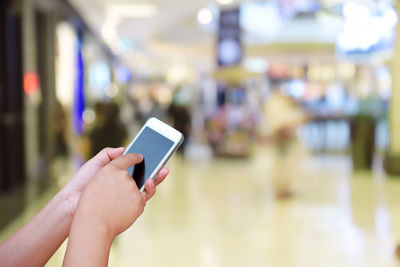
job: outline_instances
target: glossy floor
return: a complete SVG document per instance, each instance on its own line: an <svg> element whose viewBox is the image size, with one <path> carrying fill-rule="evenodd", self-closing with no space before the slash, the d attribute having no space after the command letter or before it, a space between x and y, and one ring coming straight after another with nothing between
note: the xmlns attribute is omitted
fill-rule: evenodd
<svg viewBox="0 0 400 267"><path fill-rule="evenodd" d="M274 266L400 266L394 255L395 244L400 241L400 178L386 178L378 164L372 173L367 172L353 174L349 158L345 156L313 156L295 148L289 156L279 156L273 148L262 146L255 150L253 156L248 159L215 159L211 161L191 161L176 157L169 164L171 173L148 205L142 217L127 231L119 236L114 242L110 256L110 266L194 266L199 267ZM60 266L65 248L65 243L49 262L47 266ZM277 200L276 192L288 187L294 189L291 198ZM11 232L30 217L26 214L7 229ZM39 201L27 211L33 213L42 205Z"/></svg>

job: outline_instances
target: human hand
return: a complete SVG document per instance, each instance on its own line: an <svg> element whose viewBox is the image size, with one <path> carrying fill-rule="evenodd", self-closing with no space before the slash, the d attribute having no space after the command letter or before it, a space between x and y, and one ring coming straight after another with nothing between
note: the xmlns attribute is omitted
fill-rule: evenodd
<svg viewBox="0 0 400 267"><path fill-rule="evenodd" d="M124 151L124 147L114 148L107 147L105 148L84 164L73 176L70 180L64 187L61 191L62 198L67 201L70 215L73 217L78 202L81 194L85 187L92 179L96 175L98 171L114 159L121 155Z"/></svg>
<svg viewBox="0 0 400 267"><path fill-rule="evenodd" d="M154 195L156 185L163 181L168 173L168 169L164 168L161 170L156 180L148 179L145 184L145 192L140 192L136 184L127 171L129 167L142 161L143 157L138 154L128 154L117 157L100 170L86 187L81 197L74 219L74 224L85 224L106 229L112 238L127 229L142 213L144 209L146 201Z"/></svg>
<svg viewBox="0 0 400 267"><path fill-rule="evenodd" d="M106 147L91 159L84 164L73 176L66 186L62 189L61 193L63 199L67 200L68 204L69 213L72 218L75 213L76 208L82 192L86 186L100 170L106 165L119 156L124 152L125 148L121 147L117 148ZM155 191L155 187L165 179L169 172L167 168L162 168L157 177L154 181L149 178L145 185L145 191L141 193L144 195L146 201L150 199L154 195Z"/></svg>

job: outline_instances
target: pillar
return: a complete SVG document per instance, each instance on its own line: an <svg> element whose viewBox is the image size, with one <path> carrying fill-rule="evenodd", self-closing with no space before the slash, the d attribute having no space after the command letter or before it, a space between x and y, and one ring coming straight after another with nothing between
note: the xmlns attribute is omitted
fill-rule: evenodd
<svg viewBox="0 0 400 267"><path fill-rule="evenodd" d="M391 137L390 142L389 149L384 162L385 168L388 173L392 175L400 175L400 23L398 23L396 27L395 55L394 57L392 69L393 84L392 85L392 96L390 102L389 116L390 134ZM397 0L396 10L399 18L400 18L400 5Z"/></svg>

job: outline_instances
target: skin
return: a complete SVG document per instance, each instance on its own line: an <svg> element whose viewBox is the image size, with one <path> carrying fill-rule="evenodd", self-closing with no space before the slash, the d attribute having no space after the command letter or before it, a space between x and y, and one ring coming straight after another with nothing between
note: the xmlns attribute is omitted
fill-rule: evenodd
<svg viewBox="0 0 400 267"><path fill-rule="evenodd" d="M146 193L142 194L126 170L129 166L139 163L143 160L143 156L136 154L127 154L119 157L111 162L99 172L85 190L81 198L70 232L66 254L64 260L63 266L107 266L109 253L112 242L116 236L124 231L133 224L138 217L142 214L147 200L154 194L155 187L152 180L148 180L145 185Z"/></svg>
<svg viewBox="0 0 400 267"><path fill-rule="evenodd" d="M95 180L103 180L101 179L94 179L102 173L101 177L107 174L112 180L120 175L123 171L114 167L115 163L114 160L118 158L123 158L131 159L123 162L126 164L135 164L133 159L140 159L141 155L135 155L126 157L122 155L124 148L105 148L94 157L83 165L67 184L67 185L56 194L37 215L32 218L26 225L6 240L0 244L0 252L1 266L43 266L50 258L69 235L74 220L76 216L78 203L85 194L89 200L92 192L110 195L107 187L100 188L103 186L108 186L108 184L98 182L94 183L93 189L88 190L88 193L84 193L88 184ZM169 172L164 167L159 173L155 181L149 179L145 185L146 192L139 192L141 199L135 194L134 200L140 202L140 205L134 205L137 209L135 216L139 214L143 211L142 204L154 195L156 185L163 181ZM99 208L102 207L93 201L85 200L83 205L87 210L89 205L93 205ZM123 196L121 196L119 201L123 201ZM116 229L110 228L112 230L114 234ZM136 185L132 178L129 179ZM117 164L121 160L116 160ZM79 226L81 223L75 223Z"/></svg>

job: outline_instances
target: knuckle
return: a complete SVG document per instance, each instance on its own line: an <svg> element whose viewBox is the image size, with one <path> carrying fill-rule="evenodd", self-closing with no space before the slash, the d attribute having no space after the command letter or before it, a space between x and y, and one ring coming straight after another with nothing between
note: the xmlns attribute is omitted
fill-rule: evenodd
<svg viewBox="0 0 400 267"><path fill-rule="evenodd" d="M102 153L109 151L111 148L112 147L106 147L102 149L101 152Z"/></svg>
<svg viewBox="0 0 400 267"><path fill-rule="evenodd" d="M135 153L131 153L130 155L132 160L137 161L138 161L142 158L141 157L139 154Z"/></svg>
<svg viewBox="0 0 400 267"><path fill-rule="evenodd" d="M126 179L132 180L131 179L133 178L131 176L127 170L121 170L121 175Z"/></svg>
<svg viewBox="0 0 400 267"><path fill-rule="evenodd" d="M118 175L124 178L130 177L129 173L128 172L128 171L120 169L118 171Z"/></svg>

